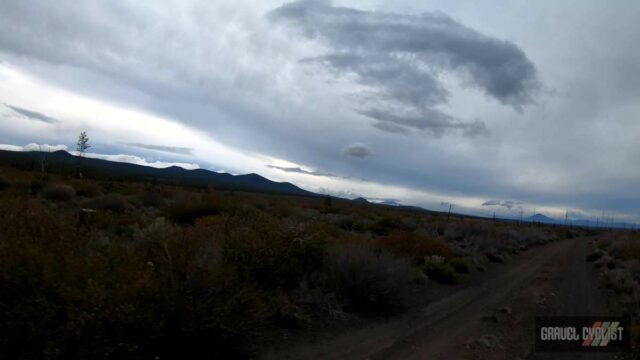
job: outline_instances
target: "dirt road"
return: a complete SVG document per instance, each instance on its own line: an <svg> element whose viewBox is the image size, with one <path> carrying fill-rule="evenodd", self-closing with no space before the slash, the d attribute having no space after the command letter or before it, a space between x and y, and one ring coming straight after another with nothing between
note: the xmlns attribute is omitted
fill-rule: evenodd
<svg viewBox="0 0 640 360"><path fill-rule="evenodd" d="M590 238L576 238L561 241L536 248L522 254L505 265L500 265L492 275L481 278L477 285L470 285L419 310L410 312L406 316L316 341L311 344L300 344L267 356L267 358L314 359L585 359L609 359L618 357L610 354L557 354L535 354L534 349L534 317L540 315L608 315L605 294L598 288L593 269L584 260Z"/></svg>

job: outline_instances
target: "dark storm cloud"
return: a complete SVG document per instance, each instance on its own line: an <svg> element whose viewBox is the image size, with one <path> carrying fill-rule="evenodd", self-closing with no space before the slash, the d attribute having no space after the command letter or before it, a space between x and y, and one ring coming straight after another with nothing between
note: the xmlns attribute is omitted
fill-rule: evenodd
<svg viewBox="0 0 640 360"><path fill-rule="evenodd" d="M358 74L360 83L379 89L379 97L418 107L426 107L441 103L447 100L449 93L432 75L419 69L411 60L380 53L375 54L359 55L348 53L342 53L323 56L311 59L306 59L302 62L322 64L333 70L338 74L347 73Z"/></svg>
<svg viewBox="0 0 640 360"><path fill-rule="evenodd" d="M299 167L283 167L272 165L265 165L266 167L290 173L298 173L302 174L315 176L332 177L336 177L336 175L329 173L322 172L316 171L311 171L305 170Z"/></svg>
<svg viewBox="0 0 640 360"><path fill-rule="evenodd" d="M337 175L341 178L298 177L312 189L333 187L325 193L357 189L361 196L390 196L387 191L343 184L342 178L363 179L376 184L403 187L445 197L454 194L475 199L516 199L540 207L600 209L640 214L640 196L633 191L640 178L638 167L629 166L640 152L637 97L640 93L640 48L636 46L640 6L634 1L616 2L616 7L602 1L584 1L571 7L571 13L551 2L529 2L380 1L367 2L367 8L385 8L389 12L353 10L323 2L298 2L281 7L286 0L253 1L243 0L189 0L155 3L118 0L98 2L61 0L55 2L3 1L0 16L0 75L22 74L58 89L118 107L134 109L181 123L238 150L301 164ZM151 144L179 143L168 133L166 142L155 142L154 126L148 128L150 137L128 137L92 116L64 118L62 124L47 127L26 135L12 121L23 115L8 108L0 111L0 141L11 143L70 141L61 127L71 128L77 123L102 129L99 137ZM73 104L44 101L40 107L34 91L0 81L0 101L51 114L61 114ZM237 173L280 170L263 168L269 161L260 156L255 160L213 166ZM347 156L345 146L359 140L375 150L375 162ZM430 141L420 136L389 136L419 134L430 136L453 133L483 134L483 119L492 133L472 139L459 137ZM398 15L412 9L439 9L448 14ZM421 200L412 196L401 200L437 207L440 200ZM199 150L194 155L205 164L217 158ZM356 8L363 1L341 0L341 6ZM535 94L539 77L550 90ZM513 114L512 107L517 109L535 101L524 114ZM286 181L288 173L282 172L277 176ZM504 208L484 206L482 211Z"/></svg>
<svg viewBox="0 0 640 360"><path fill-rule="evenodd" d="M48 116L44 114L27 109L5 103L4 105L8 108L21 115L35 121L43 122L49 124L54 124L61 123L61 121L52 117Z"/></svg>
<svg viewBox="0 0 640 360"><path fill-rule="evenodd" d="M373 155L373 153L371 149L367 146L363 144L357 143L349 145L344 151L347 155L363 159L372 155Z"/></svg>
<svg viewBox="0 0 640 360"><path fill-rule="evenodd" d="M508 200L504 201L505 200L490 200L483 203L482 206L499 206L504 207L508 209L511 209L517 205L523 204L520 202Z"/></svg>
<svg viewBox="0 0 640 360"><path fill-rule="evenodd" d="M395 133L405 135L409 135L410 131L405 127L395 124L383 122L374 122L373 126L382 131L391 133Z"/></svg>
<svg viewBox="0 0 640 360"><path fill-rule="evenodd" d="M140 148L150 150L166 152L181 155L193 155L193 149L184 147L180 147L160 145L149 144L139 143L132 143L120 142L120 144L128 146Z"/></svg>
<svg viewBox="0 0 640 360"><path fill-rule="evenodd" d="M446 130L453 129L462 130L463 134L467 136L475 136L487 133L486 125L481 121L467 122L461 122L450 116L436 110L429 109L425 109L422 115L399 115L395 112L391 111L384 111L377 109L369 109L371 110L361 111L362 114L378 121L374 126L383 131L406 134L406 127L414 128L418 130L430 132L434 136L439 137L443 135Z"/></svg>
<svg viewBox="0 0 640 360"><path fill-rule="evenodd" d="M426 13L419 16L357 10L349 8L332 6L331 1L301 0L284 5L269 13L269 18L276 22L283 21L295 24L306 37L323 41L331 47L331 53L302 61L309 63L316 63L333 71L338 75L355 74L359 83L374 89L371 94L362 95L365 105L360 113L378 120L373 125L380 130L407 135L410 129L428 130L435 135L441 135L447 130L458 129L468 136L476 136L486 131L484 124L477 120L469 123L435 110L434 106L448 102L449 93L438 78L439 73L443 71L453 72L461 77L464 83L479 89L502 104L520 110L522 106L531 103L539 84L535 67L520 48L511 42L489 37L467 27L441 13ZM380 106L393 107L395 115L380 115Z"/></svg>

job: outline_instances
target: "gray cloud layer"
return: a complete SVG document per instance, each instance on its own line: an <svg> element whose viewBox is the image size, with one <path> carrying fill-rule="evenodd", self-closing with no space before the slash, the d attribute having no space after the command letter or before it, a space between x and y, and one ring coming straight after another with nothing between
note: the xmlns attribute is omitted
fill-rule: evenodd
<svg viewBox="0 0 640 360"><path fill-rule="evenodd" d="M355 143L346 147L344 151L347 155L363 159L373 155L372 151L367 145L359 143Z"/></svg>
<svg viewBox="0 0 640 360"><path fill-rule="evenodd" d="M8 108L19 114L32 120L43 122L49 124L56 124L62 122L55 118L48 116L44 114L20 107L8 104L3 104Z"/></svg>
<svg viewBox="0 0 640 360"><path fill-rule="evenodd" d="M283 167L272 165L265 165L266 167L290 173L296 173L315 176L330 177L336 177L336 175L330 173L315 171L311 171L305 170L299 167Z"/></svg>
<svg viewBox="0 0 640 360"><path fill-rule="evenodd" d="M332 6L331 1L317 0L300 0L282 6L268 14L274 22L289 22L300 28L304 36L322 41L331 47L331 53L303 61L318 64L334 71L337 76L355 74L359 83L372 89L370 94L363 95L364 106L359 112L375 120L374 126L379 130L407 135L411 130L427 131L436 136L440 136L447 130L460 129L465 135L475 136L486 132L485 124L477 120L469 122L454 118L435 107L447 103L450 93L437 76L444 71L451 72L462 78L465 83L479 89L502 104L511 106L518 110L532 102L539 84L535 67L520 48L510 42L489 37L467 27L441 13L427 13L418 16L357 10L349 8Z"/></svg>
<svg viewBox="0 0 640 360"><path fill-rule="evenodd" d="M513 201L511 200L488 200L481 205L484 206L498 206L506 208L510 210L511 209L518 205L522 205L522 202Z"/></svg>
<svg viewBox="0 0 640 360"><path fill-rule="evenodd" d="M640 7L636 0L620 0L615 5L595 0L576 1L563 7L554 2L472 1L340 0L341 8L327 3L300 2L282 6L284 0L189 0L153 2L60 0L55 2L4 1L0 13L0 63L69 92L109 103L137 109L185 124L235 148L297 163L344 177L476 199L516 199L528 204L640 213L640 196L635 189L640 179L640 169L633 165L640 154L638 107L640 92L640 48L637 44L637 23ZM6 143L65 142L67 133L22 131L7 117L0 138ZM35 109L55 109L50 102L28 106L19 99L33 96L32 92L4 87L0 93L0 101ZM342 151L356 140L375 150L375 161L356 161ZM313 186L332 187L340 180L315 177ZM552 91L535 95L540 83ZM92 118L80 119L91 133ZM155 140L141 138L134 141L153 144ZM213 158L197 158L205 165ZM425 134L439 137L393 135ZM525 106L527 112L513 112ZM442 10L446 15L428 11Z"/></svg>
<svg viewBox="0 0 640 360"><path fill-rule="evenodd" d="M193 155L193 149L184 147L180 147L160 145L149 144L139 143L132 143L120 142L120 144L128 146L136 147L149 150L159 151L171 153L181 155Z"/></svg>

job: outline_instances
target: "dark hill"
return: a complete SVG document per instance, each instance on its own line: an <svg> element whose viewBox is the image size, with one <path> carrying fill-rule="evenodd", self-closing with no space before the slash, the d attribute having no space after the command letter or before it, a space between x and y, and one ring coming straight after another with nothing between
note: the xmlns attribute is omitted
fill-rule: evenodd
<svg viewBox="0 0 640 360"><path fill-rule="evenodd" d="M82 172L85 177L103 180L124 181L140 181L191 186L213 186L217 189L305 196L320 196L314 193L301 189L290 183L286 182L281 183L272 181L256 174L240 175L236 176L225 173L219 173L202 169L189 170L175 166L164 168L157 168L127 163L109 161L100 159L82 158L81 163ZM0 150L0 165L14 167L27 170L39 170L42 159L45 159L47 171L53 173L64 175L73 175L77 168L79 158L65 151L59 151L51 153L37 152L17 152Z"/></svg>
<svg viewBox="0 0 640 360"><path fill-rule="evenodd" d="M562 222L539 213L536 214L527 218L527 221L529 221L547 224L561 224Z"/></svg>

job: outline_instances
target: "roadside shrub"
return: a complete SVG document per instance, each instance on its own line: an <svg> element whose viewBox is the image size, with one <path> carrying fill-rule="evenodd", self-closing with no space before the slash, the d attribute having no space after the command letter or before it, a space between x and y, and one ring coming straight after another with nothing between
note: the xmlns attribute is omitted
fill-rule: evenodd
<svg viewBox="0 0 640 360"><path fill-rule="evenodd" d="M345 302L348 311L364 314L387 313L396 311L402 307L403 299L407 286L415 277L411 266L406 261L394 258L387 252L377 252L369 246L363 245L346 245L335 248L331 253L328 264L326 284L328 289L337 293L338 297Z"/></svg>
<svg viewBox="0 0 640 360"><path fill-rule="evenodd" d="M92 181L77 181L72 184L75 189L77 195L89 198L96 197L102 193L102 187Z"/></svg>
<svg viewBox="0 0 640 360"><path fill-rule="evenodd" d="M446 284L453 284L457 282L459 276L455 269L448 263L431 261L426 263L422 267L423 272L431 279L439 283Z"/></svg>
<svg viewBox="0 0 640 360"><path fill-rule="evenodd" d="M611 268L615 267L615 262L615 260L610 256L605 254L601 257L598 260L594 261L594 267L599 269L604 267ZM614 264L613 267L609 264Z"/></svg>
<svg viewBox="0 0 640 360"><path fill-rule="evenodd" d="M205 216L214 215L220 212L219 208L216 204L208 202L200 202L196 201L194 202L182 202L171 205L164 210L165 217L179 224L194 224L197 219Z"/></svg>
<svg viewBox="0 0 640 360"><path fill-rule="evenodd" d="M220 261L218 245L211 240L210 234L157 221L141 232L137 242L101 241L102 235L92 231L78 232L70 214L59 212L36 201L0 198L0 208L6 216L0 217L0 304L0 354L6 359L105 359L151 359L159 357L181 359L199 358L205 353L214 358L247 358L251 349L251 341L269 315L268 297L252 284L240 281L234 269Z"/></svg>
<svg viewBox="0 0 640 360"><path fill-rule="evenodd" d="M382 235L389 234L393 230L398 229L401 225L400 221L397 217L390 214L384 214L376 220L369 226L369 230L374 233L378 235Z"/></svg>
<svg viewBox="0 0 640 360"><path fill-rule="evenodd" d="M259 201L254 204L255 208L261 211L265 211L264 212L268 211L269 206L267 202L263 201Z"/></svg>
<svg viewBox="0 0 640 360"><path fill-rule="evenodd" d="M605 238L597 241L597 247L604 250L608 250L612 245L613 243L611 239Z"/></svg>
<svg viewBox="0 0 640 360"><path fill-rule="evenodd" d="M127 202L126 198L121 195L117 194L109 194L95 198L88 202L89 207L96 209L105 210L118 214L124 213L127 207Z"/></svg>
<svg viewBox="0 0 640 360"><path fill-rule="evenodd" d="M29 193L33 195L40 193L43 189L44 187L44 183L40 180L35 179L35 180L30 181L29 186Z"/></svg>
<svg viewBox="0 0 640 360"><path fill-rule="evenodd" d="M607 287L613 289L616 293L620 293L631 294L634 288L634 281L630 274L626 270L622 269L614 269L606 272L605 275L605 283Z"/></svg>
<svg viewBox="0 0 640 360"><path fill-rule="evenodd" d="M608 269L623 268L624 268L624 264L621 260L617 259L613 259L606 264Z"/></svg>
<svg viewBox="0 0 640 360"><path fill-rule="evenodd" d="M291 289L299 286L300 282L314 273L319 272L322 268L326 251L326 244L321 235L304 233L296 234L290 231L283 231L284 223L268 218L264 215L247 215L226 219L221 219L225 233L223 237L222 248L223 259L228 263L235 266L240 277L245 280L256 284L261 289ZM251 223L250 227L246 226L247 222Z"/></svg>
<svg viewBox="0 0 640 360"><path fill-rule="evenodd" d="M251 344L247 342L258 330L269 315L268 296L253 284L242 280L233 265L225 263L222 257L222 248L218 241L211 238L208 227L199 225L183 228L165 221L160 218L143 230L143 238L138 242L139 250L146 254L147 268L152 271L154 282L153 295L158 303L154 315L158 317L157 322L150 325L161 327L155 346L159 349L167 349L167 358L197 358L204 353L210 354L214 358L230 358L247 357Z"/></svg>
<svg viewBox="0 0 640 360"><path fill-rule="evenodd" d="M624 260L630 260L635 259L640 260L640 242L636 239L629 239L614 243L613 246L612 253L618 257Z"/></svg>
<svg viewBox="0 0 640 360"><path fill-rule="evenodd" d="M591 262L593 262L599 259L605 255L605 253L603 250L599 249L598 249L593 252L587 255L586 257L586 261Z"/></svg>
<svg viewBox="0 0 640 360"><path fill-rule="evenodd" d="M0 176L0 191L1 191L9 187L10 186L10 182L6 179L4 177Z"/></svg>
<svg viewBox="0 0 640 360"><path fill-rule="evenodd" d="M394 234L377 239L377 244L393 254L406 257L411 257L416 264L420 264L426 256L441 256L447 259L452 258L454 254L452 247L444 239L431 236L405 232L394 233Z"/></svg>
<svg viewBox="0 0 640 360"><path fill-rule="evenodd" d="M343 309L343 306L337 298L335 293L326 292L322 287L310 287L307 282L302 282L299 287L287 294L281 293L275 299L275 306L276 310L274 319L278 324L287 328L299 329L314 323L329 323L338 320L345 320L347 316Z"/></svg>
<svg viewBox="0 0 640 360"><path fill-rule="evenodd" d="M450 260L449 263L453 269L457 271L455 272L466 274L470 272L470 267L469 262L467 258L459 257Z"/></svg>
<svg viewBox="0 0 640 360"><path fill-rule="evenodd" d="M291 216L293 212L292 213L292 208L291 204L285 201L279 200L275 200L277 201L272 201L270 212L279 218L285 218Z"/></svg>
<svg viewBox="0 0 640 360"><path fill-rule="evenodd" d="M498 263L500 264L505 262L505 256L502 254L496 251L486 252L485 254L487 258L490 262Z"/></svg>
<svg viewBox="0 0 640 360"><path fill-rule="evenodd" d="M42 192L42 196L46 199L53 201L59 202L68 201L72 199L75 195L75 191L73 187L66 185L57 184L59 185L53 185L48 187Z"/></svg>
<svg viewBox="0 0 640 360"><path fill-rule="evenodd" d="M140 197L141 202L146 206L154 207L158 207L164 204L164 199L161 192L157 191L150 190L146 190Z"/></svg>
<svg viewBox="0 0 640 360"><path fill-rule="evenodd" d="M625 262L625 266L629 271L637 282L640 284L640 260L634 259Z"/></svg>
<svg viewBox="0 0 640 360"><path fill-rule="evenodd" d="M630 334L630 340L632 351L636 352L640 351L640 325L631 325Z"/></svg>
<svg viewBox="0 0 640 360"><path fill-rule="evenodd" d="M331 215L327 215L327 220L332 224L341 229L346 230L351 230L355 221L355 219L353 216L340 214L333 214Z"/></svg>
<svg viewBox="0 0 640 360"><path fill-rule="evenodd" d="M356 219L355 220L351 226L351 230L362 233L368 231L373 224L374 222L370 219L365 217L361 217Z"/></svg>

